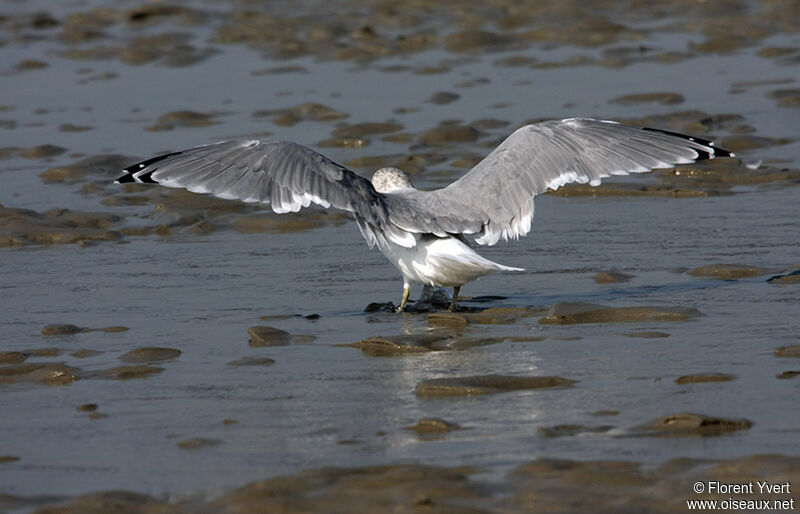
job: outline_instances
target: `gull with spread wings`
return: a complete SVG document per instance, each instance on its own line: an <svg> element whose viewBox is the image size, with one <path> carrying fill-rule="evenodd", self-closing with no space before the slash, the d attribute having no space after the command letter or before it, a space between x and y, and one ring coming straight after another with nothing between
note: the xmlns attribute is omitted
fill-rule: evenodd
<svg viewBox="0 0 800 514"><path fill-rule="evenodd" d="M516 239L530 232L536 195L572 182L598 185L603 177L643 172L732 154L710 141L663 130L635 127L611 121L582 118L571 118L531 124L519 128L467 173L446 187L427 192L414 188L408 176L398 168L379 168L369 180L307 147L285 141L231 140L162 155L127 167L115 183L158 184L245 202L270 204L275 213L295 212L312 204L351 212L369 247L376 247L403 274L403 291L398 313L405 308L412 283L455 288L449 310L453 310L461 285L494 271L518 271L522 269L497 264L479 255L468 245L466 235L480 245L493 245L502 240Z"/></svg>

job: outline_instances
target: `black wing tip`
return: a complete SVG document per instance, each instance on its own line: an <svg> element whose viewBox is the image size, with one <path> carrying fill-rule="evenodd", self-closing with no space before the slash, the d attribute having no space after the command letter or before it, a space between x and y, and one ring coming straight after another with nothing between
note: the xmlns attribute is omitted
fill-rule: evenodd
<svg viewBox="0 0 800 514"><path fill-rule="evenodd" d="M699 154L695 161L709 160L717 157L735 157L734 153L716 146L714 142L709 140L672 131L662 129L647 127L643 127L642 131L654 132L659 133L689 141L698 145L707 147L711 150L707 151L699 148L693 147L691 148Z"/></svg>
<svg viewBox="0 0 800 514"><path fill-rule="evenodd" d="M135 183L136 181L132 173L130 173L126 172L125 174L115 179L114 183L116 184Z"/></svg>
<svg viewBox="0 0 800 514"><path fill-rule="evenodd" d="M113 181L115 184L136 183L157 184L158 182L152 179L152 175L158 168L146 171L145 169L152 165L170 157L182 154L184 152L178 151L157 156L137 163L123 169L124 174Z"/></svg>

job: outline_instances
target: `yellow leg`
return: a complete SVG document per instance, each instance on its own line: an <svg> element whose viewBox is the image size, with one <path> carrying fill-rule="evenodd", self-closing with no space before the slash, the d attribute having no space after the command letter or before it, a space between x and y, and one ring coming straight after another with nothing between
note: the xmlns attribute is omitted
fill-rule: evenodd
<svg viewBox="0 0 800 514"><path fill-rule="evenodd" d="M403 292L400 305L397 310L398 313L403 312L409 296L410 294L410 287L408 284L404 284L403 291Z"/></svg>
<svg viewBox="0 0 800 514"><path fill-rule="evenodd" d="M455 286L454 288L454 292L453 294L451 303L449 309L447 310L451 312L455 311L456 301L458 295L460 291L461 286Z"/></svg>

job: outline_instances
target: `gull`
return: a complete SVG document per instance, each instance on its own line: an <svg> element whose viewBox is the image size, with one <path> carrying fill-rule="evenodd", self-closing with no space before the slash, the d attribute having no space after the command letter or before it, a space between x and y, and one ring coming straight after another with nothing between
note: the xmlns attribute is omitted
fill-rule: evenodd
<svg viewBox="0 0 800 514"><path fill-rule="evenodd" d="M466 236L483 246L526 236L531 230L535 196L573 182L597 186L604 177L644 172L733 154L706 140L660 129L636 127L612 121L583 118L570 118L530 124L519 128L462 177L443 188L430 191L417 190L404 172L391 166L377 170L369 180L312 149L293 142L250 139L231 140L160 155L127 167L115 183L156 184L251 203L270 204L274 213L296 212L313 204L350 212L369 247L376 247L399 270L403 278L403 292L397 312L404 311L412 284L455 288L449 310L454 310L461 286L481 276L500 271L524 271L485 259L469 246Z"/></svg>

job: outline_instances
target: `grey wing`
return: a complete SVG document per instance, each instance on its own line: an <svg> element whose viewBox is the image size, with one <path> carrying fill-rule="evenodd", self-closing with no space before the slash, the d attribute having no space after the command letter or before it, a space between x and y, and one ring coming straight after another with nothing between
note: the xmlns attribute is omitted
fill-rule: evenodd
<svg viewBox="0 0 800 514"><path fill-rule="evenodd" d="M371 246L385 237L405 246L413 246L413 236L397 229L389 221L383 195L375 191L371 183L347 168L302 145L280 141L234 140L207 145L155 157L127 167L115 183L147 183L186 189L193 192L211 194L221 198L270 204L275 213L295 212L314 203L326 208L332 207L353 213L365 238Z"/></svg>
<svg viewBox="0 0 800 514"><path fill-rule="evenodd" d="M407 191L387 196L394 222L404 229L414 232L473 234L477 243L492 245L500 240L517 239L530 231L534 208L533 196L572 182L597 184L606 176L645 172L655 169L733 154L717 147L710 141L656 129L640 128L614 122L583 118L572 118L527 125L517 130L466 174L445 188L429 192Z"/></svg>

